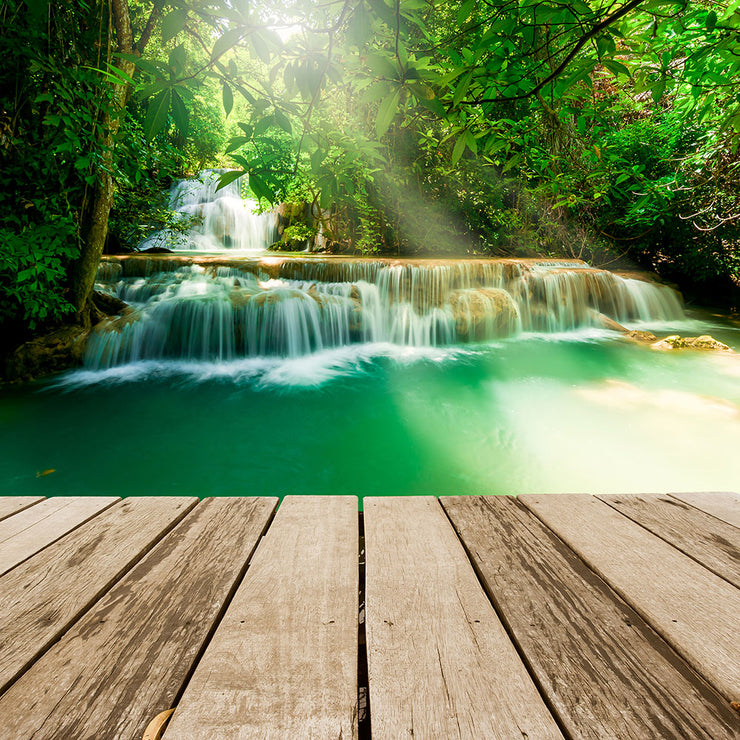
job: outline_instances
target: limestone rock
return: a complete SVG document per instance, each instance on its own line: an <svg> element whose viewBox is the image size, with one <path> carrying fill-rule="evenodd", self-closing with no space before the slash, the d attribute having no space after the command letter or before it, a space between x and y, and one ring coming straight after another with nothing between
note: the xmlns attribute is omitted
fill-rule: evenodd
<svg viewBox="0 0 740 740"><path fill-rule="evenodd" d="M619 332L625 334L630 333L628 329L613 319L606 315L592 309L591 314L592 318L596 326L600 326L605 329Z"/></svg>
<svg viewBox="0 0 740 740"><path fill-rule="evenodd" d="M651 348L660 351L669 351L677 349L693 349L707 351L711 351L732 352L731 348L708 335L704 335L697 337L689 337L683 338L678 335L672 335L651 344Z"/></svg>
<svg viewBox="0 0 740 740"><path fill-rule="evenodd" d="M460 338L470 340L505 337L512 335L517 330L519 323L519 316L517 308L510 294L503 289L477 289L473 290L457 290L450 293L449 302L456 325L457 334Z"/></svg>
<svg viewBox="0 0 740 740"><path fill-rule="evenodd" d="M625 338L637 343L646 344L652 344L658 341L656 335L648 331L632 330L625 333Z"/></svg>
<svg viewBox="0 0 740 740"><path fill-rule="evenodd" d="M687 338L684 340L690 348L697 349L717 351L732 351L730 347L708 335L703 335L695 338Z"/></svg>
<svg viewBox="0 0 740 740"><path fill-rule="evenodd" d="M30 380L37 377L68 369L82 364L90 329L83 326L69 326L54 331L25 343L16 349L8 359L6 367L6 377L10 380Z"/></svg>
<svg viewBox="0 0 740 740"><path fill-rule="evenodd" d="M116 296L98 291L94 291L92 295L92 301L101 312L109 316L121 314L129 305Z"/></svg>
<svg viewBox="0 0 740 740"><path fill-rule="evenodd" d="M141 312L130 306L126 305L119 315L111 317L106 317L95 325L92 330L96 332L122 331L124 327L141 319Z"/></svg>

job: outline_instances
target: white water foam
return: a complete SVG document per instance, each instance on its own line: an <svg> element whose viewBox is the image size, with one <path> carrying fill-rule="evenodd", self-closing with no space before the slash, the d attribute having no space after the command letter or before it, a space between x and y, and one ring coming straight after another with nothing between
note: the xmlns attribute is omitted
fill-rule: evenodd
<svg viewBox="0 0 740 740"><path fill-rule="evenodd" d="M476 348L411 347L386 343L365 343L332 348L293 358L257 357L219 361L143 360L98 370L82 369L71 371L60 376L47 387L58 390L72 390L95 385L112 385L174 379L189 383L205 383L217 381L226 381L236 384L253 384L259 387L318 387L342 377L356 376L367 372L372 363L384 360L399 364L422 362L444 363L479 354L484 349L490 349L490 344Z"/></svg>

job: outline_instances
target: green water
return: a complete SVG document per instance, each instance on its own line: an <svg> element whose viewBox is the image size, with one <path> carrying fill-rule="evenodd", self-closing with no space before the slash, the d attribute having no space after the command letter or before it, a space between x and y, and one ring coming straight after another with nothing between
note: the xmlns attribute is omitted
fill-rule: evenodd
<svg viewBox="0 0 740 740"><path fill-rule="evenodd" d="M651 492L740 489L740 360L737 356L691 353L659 353L603 333L588 332L564 338L533 336L476 347L422 350L381 345L351 346L295 360L245 360L224 365L143 363L103 372L75 372L46 382L0 389L0 494L67 495L109 494L282 495L290 493L380 495L551 492ZM701 326L740 349L739 331Z"/></svg>

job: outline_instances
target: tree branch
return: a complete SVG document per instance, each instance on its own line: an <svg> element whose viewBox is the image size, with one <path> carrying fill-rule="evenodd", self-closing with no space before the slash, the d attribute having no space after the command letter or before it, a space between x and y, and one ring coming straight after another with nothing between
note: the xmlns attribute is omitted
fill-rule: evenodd
<svg viewBox="0 0 740 740"><path fill-rule="evenodd" d="M493 98L481 98L471 101L460 101L464 105L476 105L506 101L511 101L528 99L538 93L551 82L558 78L565 70L578 53L589 40L600 33L612 24L642 4L646 0L629 0L623 7L594 26L579 39L561 62L555 69L528 92L517 96L501 96Z"/></svg>

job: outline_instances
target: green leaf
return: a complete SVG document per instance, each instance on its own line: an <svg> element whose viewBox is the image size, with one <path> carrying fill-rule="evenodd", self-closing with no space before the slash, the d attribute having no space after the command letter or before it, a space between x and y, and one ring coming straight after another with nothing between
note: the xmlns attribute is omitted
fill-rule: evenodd
<svg viewBox="0 0 740 740"><path fill-rule="evenodd" d="M396 90L393 94L388 96L382 100L376 120L376 135L380 138L385 134L398 110L398 104L400 91Z"/></svg>
<svg viewBox="0 0 740 740"><path fill-rule="evenodd" d="M175 9L163 17L161 29L162 37L162 41L166 43L183 31L187 18L187 11L182 9Z"/></svg>
<svg viewBox="0 0 740 740"><path fill-rule="evenodd" d="M616 45L613 38L607 33L598 37L596 40L597 49L600 55L610 54L616 52Z"/></svg>
<svg viewBox="0 0 740 740"><path fill-rule="evenodd" d="M369 86L363 93L360 98L360 104L366 104L374 102L382 98L391 92L391 86L386 81L378 81Z"/></svg>
<svg viewBox="0 0 740 740"><path fill-rule="evenodd" d="M258 199L263 198L271 202L274 200L274 194L267 184L260 176L250 172L249 177L249 187Z"/></svg>
<svg viewBox="0 0 740 740"><path fill-rule="evenodd" d="M244 171L235 170L233 171L229 171L221 175L218 181L218 184L216 189L217 191L241 177L246 174Z"/></svg>
<svg viewBox="0 0 740 740"><path fill-rule="evenodd" d="M476 3L476 0L467 0L462 3L457 15L457 25L460 26L468 19Z"/></svg>
<svg viewBox="0 0 740 740"><path fill-rule="evenodd" d="M321 165L325 157L325 152L320 149L316 149L312 154L310 158L312 172L315 174L319 174L321 169Z"/></svg>
<svg viewBox="0 0 740 740"><path fill-rule="evenodd" d="M602 62L603 66L613 73L615 76L619 76L620 74L628 76L630 75L629 69L623 64L615 60L608 59L604 59Z"/></svg>
<svg viewBox="0 0 740 740"><path fill-rule="evenodd" d="M114 56L132 63L141 70L155 77L160 77L167 73L163 65L139 57L133 54L116 53Z"/></svg>
<svg viewBox="0 0 740 740"><path fill-rule="evenodd" d="M188 130L188 112L183 100L176 90L172 89L172 113L175 124L182 135L186 135Z"/></svg>
<svg viewBox="0 0 740 740"><path fill-rule="evenodd" d="M229 144L224 153L226 154L230 154L249 142L251 139L246 136L239 136L230 138Z"/></svg>
<svg viewBox="0 0 740 740"><path fill-rule="evenodd" d="M26 0L26 6L29 17L32 22L40 22L46 18L49 10L50 0Z"/></svg>
<svg viewBox="0 0 740 740"><path fill-rule="evenodd" d="M370 18L366 10L364 1L361 0L358 5L349 23L348 33L350 41L358 47L362 47L371 35L371 29Z"/></svg>
<svg viewBox="0 0 740 740"><path fill-rule="evenodd" d="M248 29L243 27L238 27L226 31L214 44L211 54L211 61L214 61L220 57L239 42Z"/></svg>
<svg viewBox="0 0 740 740"><path fill-rule="evenodd" d="M453 149L451 157L451 164L454 165L460 160L465 149L467 142L467 132L463 131L457 140Z"/></svg>
<svg viewBox="0 0 740 740"><path fill-rule="evenodd" d="M319 197L319 204L322 209L326 210L330 208L332 204L332 192L330 188L322 188Z"/></svg>
<svg viewBox="0 0 740 740"><path fill-rule="evenodd" d="M251 33L250 40L256 54L259 59L266 64L269 64L271 55L269 47L264 38L262 38L258 32Z"/></svg>
<svg viewBox="0 0 740 740"><path fill-rule="evenodd" d="M375 76L390 79L398 79L398 71L394 63L388 57L378 53L366 55L365 64L370 71L374 73Z"/></svg>
<svg viewBox="0 0 740 740"><path fill-rule="evenodd" d="M169 86L167 82L163 81L159 81L144 87L136 93L136 98L141 101L142 101L163 90Z"/></svg>
<svg viewBox="0 0 740 740"><path fill-rule="evenodd" d="M395 2L393 10L382 0L369 0L369 4L375 15L385 23L391 27L393 27L396 21L395 8Z"/></svg>
<svg viewBox="0 0 740 740"><path fill-rule="evenodd" d="M502 174L505 173L514 167L519 164L523 156L521 153L515 155L510 159L508 161L502 170Z"/></svg>
<svg viewBox="0 0 740 740"><path fill-rule="evenodd" d="M155 135L161 131L166 124L171 100L171 89L167 88L159 93L149 104L146 117L144 124L144 129L146 140L151 141Z"/></svg>
<svg viewBox="0 0 740 740"><path fill-rule="evenodd" d="M714 11L710 11L706 17L705 24L706 28L710 31L714 30L717 22L717 13Z"/></svg>
<svg viewBox="0 0 740 740"><path fill-rule="evenodd" d="M235 85L237 89L240 93L251 105L256 107L258 101L256 99L250 92L240 85Z"/></svg>
<svg viewBox="0 0 740 740"><path fill-rule="evenodd" d="M272 114L259 120L254 126L254 136L260 136L268 130L268 129L275 124L275 118Z"/></svg>
<svg viewBox="0 0 740 740"><path fill-rule="evenodd" d="M279 110L275 110L274 114L275 120L278 126L290 134L292 133L292 125L289 119L283 112Z"/></svg>
<svg viewBox="0 0 740 740"><path fill-rule="evenodd" d="M168 64L171 70L177 75L184 69L187 58L187 52L184 44L180 44L169 54Z"/></svg>
<svg viewBox="0 0 740 740"><path fill-rule="evenodd" d="M222 96L223 106L227 119L233 108L234 99L233 98L233 93L229 85L224 81L222 91Z"/></svg>
<svg viewBox="0 0 740 740"><path fill-rule="evenodd" d="M464 97L467 92L473 76L473 70L469 70L456 86L455 92L453 96L453 105L457 105Z"/></svg>
<svg viewBox="0 0 740 740"><path fill-rule="evenodd" d="M445 109L441 102L438 98L435 97L431 99L422 98L417 101L424 107L441 117L444 117L446 113Z"/></svg>
<svg viewBox="0 0 740 740"><path fill-rule="evenodd" d="M651 93L654 103L658 103L662 97L665 90L666 84L666 80L667 79L663 78L651 87Z"/></svg>

